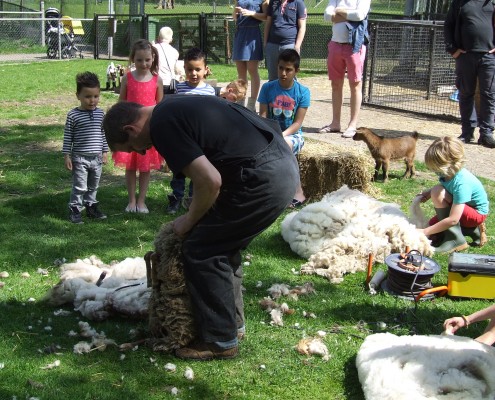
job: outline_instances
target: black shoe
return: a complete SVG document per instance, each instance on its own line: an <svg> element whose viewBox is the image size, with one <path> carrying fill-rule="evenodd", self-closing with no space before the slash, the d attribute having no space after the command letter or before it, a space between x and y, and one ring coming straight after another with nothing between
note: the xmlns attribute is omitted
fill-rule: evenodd
<svg viewBox="0 0 495 400"><path fill-rule="evenodd" d="M472 135L466 135L460 134L462 135L458 136L458 139L464 143L468 144L474 140L474 136Z"/></svg>
<svg viewBox="0 0 495 400"><path fill-rule="evenodd" d="M166 210L167 213L170 214L176 214L179 210L181 206L181 202L182 198L178 198L174 195L168 195L169 204Z"/></svg>
<svg viewBox="0 0 495 400"><path fill-rule="evenodd" d="M495 148L495 140L493 136L494 135L482 135L478 140L478 144L488 148Z"/></svg>
<svg viewBox="0 0 495 400"><path fill-rule="evenodd" d="M95 203L91 205L86 205L86 214L88 218L92 219L96 219L100 220L108 218L107 217L107 216L99 210L96 203Z"/></svg>
<svg viewBox="0 0 495 400"><path fill-rule="evenodd" d="M77 224L83 224L81 212L76 208L78 207L70 207L69 215L69 219L72 223Z"/></svg>

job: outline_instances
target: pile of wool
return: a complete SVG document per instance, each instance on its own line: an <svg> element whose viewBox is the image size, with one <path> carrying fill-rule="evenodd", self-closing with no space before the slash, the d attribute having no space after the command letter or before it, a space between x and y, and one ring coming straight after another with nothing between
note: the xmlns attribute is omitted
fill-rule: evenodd
<svg viewBox="0 0 495 400"><path fill-rule="evenodd" d="M151 271L152 291L149 308L149 326L153 338L148 341L154 351L168 352L187 345L197 337L197 332L193 316L190 298L186 285L183 270L183 264L181 254L181 239L173 232L172 223L163 225L155 240L155 253L151 258L153 262Z"/></svg>
<svg viewBox="0 0 495 400"><path fill-rule="evenodd" d="M73 263L67 263L60 265L61 277L59 282L47 292L43 299L51 305L58 306L65 304L73 303L75 311L79 311L85 317L91 320L101 321L113 315L121 315L139 318L147 317L149 299L152 291L146 286L146 268L144 260L138 257L134 258L127 258L121 262L107 265L95 256L84 259L78 259Z"/></svg>
<svg viewBox="0 0 495 400"><path fill-rule="evenodd" d="M495 349L468 338L451 336L398 336L388 333L381 333L368 336L363 343L357 355L356 362L360 382L366 399L400 400L424 400L428 399L461 400L467 399L490 400L495 399Z"/></svg>
<svg viewBox="0 0 495 400"><path fill-rule="evenodd" d="M289 243L292 250L302 257L310 259L301 268L301 273L322 275L335 283L341 282L344 273L353 273L365 270L369 253L373 254L376 262L383 262L386 256L392 253L405 251L406 247L417 250L427 256L433 254L433 248L426 236L418 231L396 204L381 202L344 185L337 191L326 194L320 202L309 204L298 212L294 212L286 216L282 223L281 229L284 240Z"/></svg>

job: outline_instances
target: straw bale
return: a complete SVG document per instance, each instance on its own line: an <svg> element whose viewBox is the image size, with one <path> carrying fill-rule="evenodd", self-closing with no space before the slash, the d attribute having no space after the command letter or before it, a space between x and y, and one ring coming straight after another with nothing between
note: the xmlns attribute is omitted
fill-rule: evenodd
<svg viewBox="0 0 495 400"><path fill-rule="evenodd" d="M351 189L356 189L364 193L371 194L373 190L371 184L374 166L369 155L360 149L348 148L319 141L310 140L306 139L304 147L299 156L299 162L301 182L305 195L313 201L318 201L327 193L337 190L345 184Z"/></svg>
<svg viewBox="0 0 495 400"><path fill-rule="evenodd" d="M197 333L193 316L191 303L184 276L181 254L181 240L173 231L171 222L163 225L155 240L155 261L152 266L151 272L152 292L149 307L149 327L153 338L148 341L154 351L170 352L176 349L187 345L196 338Z"/></svg>

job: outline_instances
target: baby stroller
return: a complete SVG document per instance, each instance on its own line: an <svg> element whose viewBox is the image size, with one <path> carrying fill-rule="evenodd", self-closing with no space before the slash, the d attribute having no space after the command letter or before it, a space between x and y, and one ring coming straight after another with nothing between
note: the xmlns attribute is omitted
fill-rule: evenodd
<svg viewBox="0 0 495 400"><path fill-rule="evenodd" d="M48 58L59 58L59 49L61 58L73 58L77 56L77 52L82 59L81 51L76 46L74 42L74 33L71 25L64 25L63 21L69 17L64 17L64 20L61 20L61 14L57 8L52 7L45 10L45 16L46 20L45 25L46 36L47 54ZM60 39L60 46L59 43L59 37Z"/></svg>

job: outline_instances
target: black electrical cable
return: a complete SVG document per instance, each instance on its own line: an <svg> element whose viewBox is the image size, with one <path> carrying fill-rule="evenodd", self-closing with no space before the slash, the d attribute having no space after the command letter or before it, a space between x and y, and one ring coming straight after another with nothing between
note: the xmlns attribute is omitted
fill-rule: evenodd
<svg viewBox="0 0 495 400"><path fill-rule="evenodd" d="M401 271L388 267L388 279L387 281L389 289L393 292L403 296L415 297L424 290L434 287L431 282L432 274L422 274L410 273L406 271Z"/></svg>

